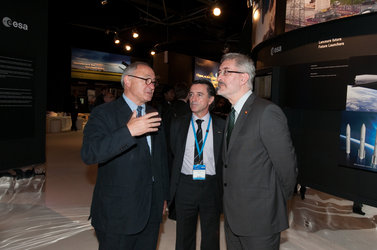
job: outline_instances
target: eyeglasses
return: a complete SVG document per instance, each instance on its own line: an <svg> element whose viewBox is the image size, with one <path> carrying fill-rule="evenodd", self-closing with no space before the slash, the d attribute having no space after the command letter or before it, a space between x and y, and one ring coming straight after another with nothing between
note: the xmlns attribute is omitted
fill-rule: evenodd
<svg viewBox="0 0 377 250"><path fill-rule="evenodd" d="M128 76L143 80L144 80L146 85L154 84L152 85L156 86L158 85L158 84L156 80L154 81L150 78L145 78L133 75L128 75Z"/></svg>
<svg viewBox="0 0 377 250"><path fill-rule="evenodd" d="M220 75L227 76L231 73L242 74L246 72L234 71L226 69L223 69L225 70L218 70L218 72L217 76L219 77Z"/></svg>

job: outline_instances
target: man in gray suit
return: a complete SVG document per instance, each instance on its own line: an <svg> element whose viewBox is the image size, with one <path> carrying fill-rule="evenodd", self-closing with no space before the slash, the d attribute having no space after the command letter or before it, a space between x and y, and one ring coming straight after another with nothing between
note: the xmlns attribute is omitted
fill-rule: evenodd
<svg viewBox="0 0 377 250"><path fill-rule="evenodd" d="M279 249L280 241L280 232L288 228L287 207L286 203L292 194L297 176L295 152L291 140L286 118L281 109L276 105L264 99L257 97L252 91L252 82L255 75L255 68L251 59L244 55L236 53L230 53L223 56L218 74L219 89L218 94L228 99L232 105L232 110L227 120L224 138L224 150L223 154L224 166L223 172L225 229L227 249Z"/></svg>

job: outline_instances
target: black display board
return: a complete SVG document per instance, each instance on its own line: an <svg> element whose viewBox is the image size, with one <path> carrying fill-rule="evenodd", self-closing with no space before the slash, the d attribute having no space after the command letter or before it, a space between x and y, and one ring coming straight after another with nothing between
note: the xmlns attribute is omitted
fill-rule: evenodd
<svg viewBox="0 0 377 250"><path fill-rule="evenodd" d="M351 17L311 26L288 32L258 45L252 52L252 56L256 62L258 70L271 70L273 82L279 82L278 86L272 85L272 92L277 87L279 96L275 100L283 109L287 115L291 132L297 153L299 172L299 183L348 199L371 205L377 206L377 193L375 189L377 181L377 173L366 168L358 168L351 164L344 164L344 134L345 128L344 113L346 109L347 97L347 90L350 85L355 85L355 75L375 74L377 69L360 70L361 65L377 65L377 45L377 13Z"/></svg>
<svg viewBox="0 0 377 250"><path fill-rule="evenodd" d="M46 100L47 34L47 0L37 0L33 1L23 0L16 0L12 1L1 1L0 6L0 32L1 36L0 43L0 115L1 119L0 126L0 170L8 169L41 163L45 162L45 112Z"/></svg>

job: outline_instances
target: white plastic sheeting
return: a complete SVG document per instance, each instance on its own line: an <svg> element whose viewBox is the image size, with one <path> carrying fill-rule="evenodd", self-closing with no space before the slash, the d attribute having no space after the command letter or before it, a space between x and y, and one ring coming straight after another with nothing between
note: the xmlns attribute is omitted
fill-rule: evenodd
<svg viewBox="0 0 377 250"><path fill-rule="evenodd" d="M45 175L33 175L32 177L19 179L15 176L4 176L0 178L0 249L15 250L35 249L43 246L47 246L56 242L73 236L84 231L92 230L88 217L89 207L73 208L62 208L57 211L52 210L44 205L44 193Z"/></svg>

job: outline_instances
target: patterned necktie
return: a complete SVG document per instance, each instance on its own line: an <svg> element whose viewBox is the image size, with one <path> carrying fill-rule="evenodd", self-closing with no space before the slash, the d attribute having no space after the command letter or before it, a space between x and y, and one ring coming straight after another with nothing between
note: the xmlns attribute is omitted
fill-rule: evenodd
<svg viewBox="0 0 377 250"><path fill-rule="evenodd" d="M201 149L203 144L202 134L202 130L201 125L203 121L204 120L198 119L197 118L196 122L198 126L196 134L199 147L199 149ZM194 160L194 165L201 164L203 164L203 152L199 155L196 145L196 143L195 142L194 149L195 147Z"/></svg>
<svg viewBox="0 0 377 250"><path fill-rule="evenodd" d="M142 111L143 107L142 106L138 106L137 109L137 117L141 117L142 115Z"/></svg>
<svg viewBox="0 0 377 250"><path fill-rule="evenodd" d="M227 132L227 145L229 145L229 143L232 131L234 127L235 121L235 110L233 107L229 116L229 120Z"/></svg>

